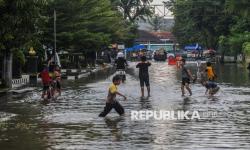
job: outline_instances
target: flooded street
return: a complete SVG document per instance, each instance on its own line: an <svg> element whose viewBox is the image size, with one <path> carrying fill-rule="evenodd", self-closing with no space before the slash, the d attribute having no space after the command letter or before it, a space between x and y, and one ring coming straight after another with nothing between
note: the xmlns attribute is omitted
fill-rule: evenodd
<svg viewBox="0 0 250 150"><path fill-rule="evenodd" d="M0 96L0 111L5 117L1 117L0 128L0 150L11 149L30 149L34 150L41 149L65 149L69 150L78 149L154 149L178 149L195 150L234 149L249 150L250 144L250 101L249 97L250 93L250 77L247 71L244 67L233 64L218 65L216 67L218 78L218 82L221 89L216 96L212 97L205 96L205 88L197 83L191 85L193 96L189 97L181 97L180 84L180 75L175 66L168 66L167 63L153 62L149 71L150 77L152 96L147 99L140 99L140 90L137 70L132 62L127 72L127 81L118 87L119 91L127 96L127 102L118 96L118 101L125 107L125 116L121 117L113 110L106 118L99 118L98 115L103 109L109 86L114 72L111 70L106 70L86 79L63 83L63 95L56 100L47 104L41 103L41 87L25 94L11 93ZM141 121L131 120L130 112L136 110L146 110L161 110L176 111L180 110L189 111L199 111L202 119L196 120L157 120L153 119Z"/></svg>

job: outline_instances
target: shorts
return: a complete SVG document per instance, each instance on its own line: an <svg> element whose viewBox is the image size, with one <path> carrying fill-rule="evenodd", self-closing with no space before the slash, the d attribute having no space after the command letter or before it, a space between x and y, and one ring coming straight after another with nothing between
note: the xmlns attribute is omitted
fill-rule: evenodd
<svg viewBox="0 0 250 150"><path fill-rule="evenodd" d="M182 85L190 84L190 79L188 78L182 78Z"/></svg>
<svg viewBox="0 0 250 150"><path fill-rule="evenodd" d="M49 85L43 85L43 90L44 92L48 90L49 90Z"/></svg>
<svg viewBox="0 0 250 150"><path fill-rule="evenodd" d="M210 94L214 95L215 94L219 91L220 88L218 86L214 88L213 87Z"/></svg>
<svg viewBox="0 0 250 150"><path fill-rule="evenodd" d="M144 82L147 87L149 87L150 86L149 81L149 77L147 76L143 76L145 77L139 77L140 81L140 86L143 87L144 87Z"/></svg>
<svg viewBox="0 0 250 150"><path fill-rule="evenodd" d="M53 83L52 81L51 85L54 90L57 86L57 81L53 80Z"/></svg>
<svg viewBox="0 0 250 150"><path fill-rule="evenodd" d="M56 81L56 85L57 89L61 89L61 85L59 81Z"/></svg>

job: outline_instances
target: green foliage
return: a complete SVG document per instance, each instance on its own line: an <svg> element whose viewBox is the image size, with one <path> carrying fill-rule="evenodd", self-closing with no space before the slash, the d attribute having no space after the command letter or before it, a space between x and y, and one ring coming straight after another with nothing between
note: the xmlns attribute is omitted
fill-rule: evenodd
<svg viewBox="0 0 250 150"><path fill-rule="evenodd" d="M250 42L245 42L244 44L243 42L242 50L243 48L243 53L247 55L248 56L250 56Z"/></svg>
<svg viewBox="0 0 250 150"><path fill-rule="evenodd" d="M113 8L109 0L101 0L103 1L95 0L75 0L71 1L65 0L55 0L50 3L46 13L49 18L46 26L44 42L46 46L50 47L52 50L54 41L53 32L53 24L54 20L53 15L53 11L56 10L57 16L57 42L58 50L70 50L74 51L91 50L98 50L104 45L109 45L110 42L115 42L122 41L127 39L130 28L129 24L124 21L120 13L112 9Z"/></svg>
<svg viewBox="0 0 250 150"><path fill-rule="evenodd" d="M171 8L174 14L175 18L175 25L173 29L173 32L176 36L181 45L198 42L206 47L215 49L218 48L218 41L220 35L225 35L229 34L229 27L232 21L231 16L226 14L223 9L224 5L224 0L205 0L201 1L191 0L173 0L173 7Z"/></svg>
<svg viewBox="0 0 250 150"><path fill-rule="evenodd" d="M112 4L115 6L118 11L122 12L124 19L128 20L133 23L135 23L136 20L140 18L143 19L145 19L145 17L151 16L153 15L153 11L154 9L149 4L154 0L111 0Z"/></svg>
<svg viewBox="0 0 250 150"><path fill-rule="evenodd" d="M13 58L17 63L18 61L18 65L19 63L22 67L25 63L27 61L25 60L25 56L22 50L18 49L15 49L13 52Z"/></svg>
<svg viewBox="0 0 250 150"><path fill-rule="evenodd" d="M226 37L222 35L222 36L219 37L219 48L218 48L221 54L225 55L226 53L227 55L230 54L229 48L230 50L229 43L227 37Z"/></svg>
<svg viewBox="0 0 250 150"><path fill-rule="evenodd" d="M40 17L40 7L47 4L45 0L24 0L26 1L20 0L11 1L7 0L1 0L0 3L0 30L1 28L0 35L0 51L9 51L23 47L26 43L33 39L37 38L36 34L37 32L37 24L36 24Z"/></svg>
<svg viewBox="0 0 250 150"><path fill-rule="evenodd" d="M228 45L230 52L231 55L236 55L242 53L244 53L243 44L250 41L250 20L248 18L244 18L238 17L237 18L234 25L232 25L230 30L230 34L226 37L228 42Z"/></svg>
<svg viewBox="0 0 250 150"><path fill-rule="evenodd" d="M243 16L244 17L249 17L250 15L250 1L248 0L226 0L226 5L225 3L226 9L228 12Z"/></svg>
<svg viewBox="0 0 250 150"><path fill-rule="evenodd" d="M173 32L181 45L197 42L201 44L205 47L210 48L219 49L222 54L235 55L243 52L242 45L246 42L250 41L249 37L250 27L250 15L249 11L250 5L250 0L204 0L200 1L194 0L171 0L171 1L167 3L172 4L170 8L173 12L175 17L175 25L173 29Z"/></svg>
<svg viewBox="0 0 250 150"><path fill-rule="evenodd" d="M118 1L113 0L74 0L70 1L66 0L15 0L17 1L0 0L0 51L10 51L16 49L22 49L25 55L30 47L32 47L38 52L39 56L43 56L43 45L45 45L49 48L54 49L54 30L53 26L54 22L54 15L53 17L54 10L56 10L57 16L56 22L57 28L57 41L58 50L69 50L78 52L84 50L98 50L103 46L108 45L112 42L125 42L134 38L134 24L124 18L123 14L120 10L116 9L120 4ZM139 1L130 1L130 12L136 8L140 11L136 13L133 20L147 13L146 6L148 9L149 0L143 0Z"/></svg>

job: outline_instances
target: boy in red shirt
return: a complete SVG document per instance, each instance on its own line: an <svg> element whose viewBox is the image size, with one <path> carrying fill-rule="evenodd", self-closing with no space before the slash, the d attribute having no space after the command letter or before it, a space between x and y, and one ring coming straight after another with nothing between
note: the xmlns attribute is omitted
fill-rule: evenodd
<svg viewBox="0 0 250 150"><path fill-rule="evenodd" d="M50 93L47 93L49 89L50 84L52 80L49 74L49 70L47 66L44 66L44 68L42 72L41 71L40 76L42 80L43 86L43 90L42 97L43 99L46 93L47 95Z"/></svg>

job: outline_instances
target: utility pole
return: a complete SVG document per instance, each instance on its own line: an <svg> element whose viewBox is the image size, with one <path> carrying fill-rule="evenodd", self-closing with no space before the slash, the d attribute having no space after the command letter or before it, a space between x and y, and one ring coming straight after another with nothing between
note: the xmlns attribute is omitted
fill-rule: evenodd
<svg viewBox="0 0 250 150"><path fill-rule="evenodd" d="M57 46L56 43L56 39L57 41L56 36L56 11L54 8L54 47L53 54L55 64L56 62L56 51L57 47L55 46Z"/></svg>

